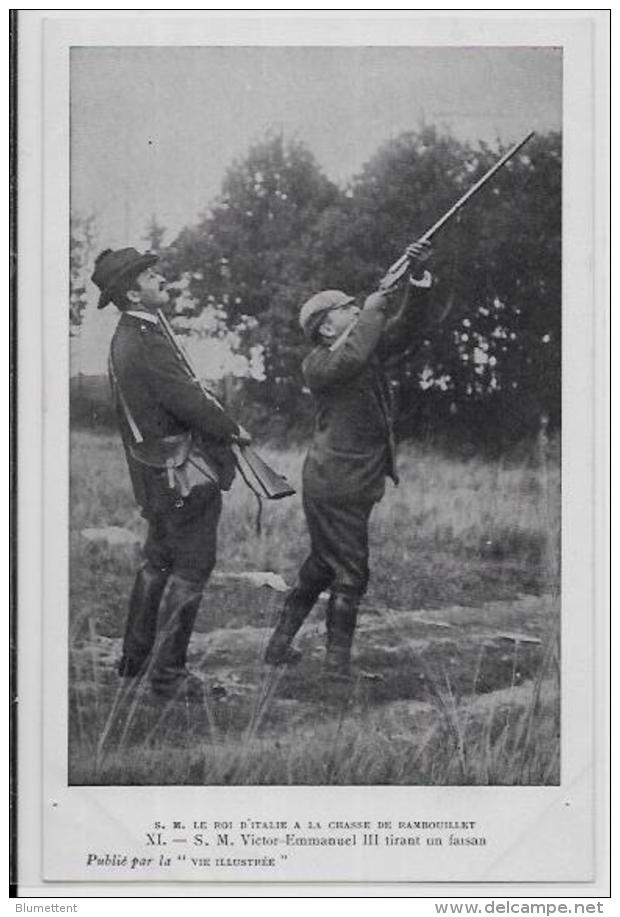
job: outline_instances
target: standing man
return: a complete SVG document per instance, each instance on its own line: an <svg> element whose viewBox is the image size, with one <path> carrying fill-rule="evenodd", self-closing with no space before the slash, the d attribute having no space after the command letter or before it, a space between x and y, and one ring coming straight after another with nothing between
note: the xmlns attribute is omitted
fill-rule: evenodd
<svg viewBox="0 0 620 917"><path fill-rule="evenodd" d="M161 329L155 312L170 302L165 280L154 268L158 256L128 248L115 251L107 249L97 257L92 280L100 290L99 309L113 302L122 313L110 346L110 374L116 398L120 429L135 497L148 524L143 563L138 570L130 597L119 675L129 678L146 674L155 695L164 698L183 697L191 701L203 698L203 681L186 669L187 649L205 585L214 567L216 556L216 532L222 504L221 491L229 488L235 475L231 443L250 441L246 434L214 404L207 399L196 382L185 371ZM190 444L198 445L201 457L190 467L194 479L181 481L182 460Z"/></svg>
<svg viewBox="0 0 620 917"><path fill-rule="evenodd" d="M407 249L411 270L404 301L395 317L389 319L388 296L378 291L368 296L361 311L353 298L338 290L325 290L311 297L300 310L300 324L307 339L315 346L302 365L304 378L315 399L316 411L313 439L303 468L303 504L312 550L299 571L295 585L289 593L265 653L265 661L273 665L297 662L301 654L290 644L323 590L331 589L326 615L327 638L326 669L329 674L347 677L359 603L368 585L368 525L372 507L383 497L386 475L397 484L391 394L382 363L397 351L405 349L411 342L406 326L411 319L410 299L418 301L431 282L430 273L418 270L431 252L427 243L415 243Z"/></svg>

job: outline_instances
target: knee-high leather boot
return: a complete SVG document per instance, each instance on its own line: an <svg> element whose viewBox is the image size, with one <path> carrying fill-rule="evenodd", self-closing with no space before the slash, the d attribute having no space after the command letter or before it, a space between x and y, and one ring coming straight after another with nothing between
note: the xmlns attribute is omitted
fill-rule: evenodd
<svg viewBox="0 0 620 917"><path fill-rule="evenodd" d="M169 574L167 570L157 568L146 562L137 571L129 601L129 607L123 643L122 655L118 668L119 675L123 677L134 677L140 674L143 670L154 643L159 605Z"/></svg>
<svg viewBox="0 0 620 917"><path fill-rule="evenodd" d="M328 605L326 614L327 640L325 667L326 673L337 677L348 678L350 673L351 648L356 625L359 600L358 596L342 593L332 593Z"/></svg>
<svg viewBox="0 0 620 917"><path fill-rule="evenodd" d="M264 659L267 664L275 665L290 664L298 662L302 655L300 651L291 647L292 641L316 602L323 588L323 583L317 582L311 585L306 583L298 582L289 592L279 616L278 622L266 648Z"/></svg>
<svg viewBox="0 0 620 917"><path fill-rule="evenodd" d="M157 632L149 666L149 676L154 692L163 696L172 696L183 690L188 695L202 695L203 687L202 679L190 673L186 667L187 649L202 596L202 585L172 574L169 578L160 603L157 619Z"/></svg>

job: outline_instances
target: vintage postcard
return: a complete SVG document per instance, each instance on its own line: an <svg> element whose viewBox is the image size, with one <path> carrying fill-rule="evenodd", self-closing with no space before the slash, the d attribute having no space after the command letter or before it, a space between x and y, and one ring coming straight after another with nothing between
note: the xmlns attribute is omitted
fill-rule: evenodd
<svg viewBox="0 0 620 917"><path fill-rule="evenodd" d="M409 894L603 894L606 887L606 656L601 461L604 447L603 324L606 308L606 65L608 22L605 12L246 12L20 11L17 17L19 278L17 289L20 467L18 888L25 894L163 894L212 895L223 886L302 889L309 895L336 881L360 892L368 882Z"/></svg>

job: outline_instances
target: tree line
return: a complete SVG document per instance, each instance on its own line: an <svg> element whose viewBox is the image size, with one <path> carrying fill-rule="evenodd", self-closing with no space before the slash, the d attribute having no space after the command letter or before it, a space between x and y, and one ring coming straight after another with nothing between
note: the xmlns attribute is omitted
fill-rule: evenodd
<svg viewBox="0 0 620 917"><path fill-rule="evenodd" d="M223 333L234 331L237 348L246 354L262 352L263 381L250 380L235 389L236 406L246 421L269 435L306 435L311 421L311 403L305 391L299 365L308 349L298 325L299 307L308 296L323 288L338 288L360 297L374 289L387 267L493 164L502 151L482 143L471 146L428 126L388 140L344 188L328 179L305 144L271 132L229 167L219 195L197 223L183 229L168 247L162 245L163 230L154 220L148 231L148 245L159 251L166 276L185 281L183 306L186 317L198 317L208 307L216 311ZM429 313L415 330L406 356L391 370L398 404L402 437L471 441L485 447L517 442L536 430L544 416L552 428L559 426L561 406L561 136L556 133L536 136L436 238L431 266L434 278Z"/></svg>

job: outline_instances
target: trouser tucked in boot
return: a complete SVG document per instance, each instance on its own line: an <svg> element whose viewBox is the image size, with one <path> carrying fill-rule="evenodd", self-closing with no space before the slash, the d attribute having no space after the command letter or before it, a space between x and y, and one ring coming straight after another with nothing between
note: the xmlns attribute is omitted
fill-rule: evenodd
<svg viewBox="0 0 620 917"><path fill-rule="evenodd" d="M119 675L126 677L135 677L143 671L154 643L157 623L158 608L169 574L168 568L157 567L146 561L137 572L129 602L129 608L123 644L122 656L118 667Z"/></svg>
<svg viewBox="0 0 620 917"><path fill-rule="evenodd" d="M333 591L354 593L361 596L366 590L369 577L368 559L369 555L368 530L370 515L375 503L368 499L326 499L314 497L304 492L303 506L311 543L311 557L320 567L331 571L330 585Z"/></svg>
<svg viewBox="0 0 620 917"><path fill-rule="evenodd" d="M311 556L303 564L299 573L297 582L287 596L274 631L265 650L265 662L272 665L295 663L301 658L301 653L291 647L292 641L315 604L324 588L328 586L332 577L330 571L319 566Z"/></svg>
<svg viewBox="0 0 620 917"><path fill-rule="evenodd" d="M181 688L192 690L202 686L202 682L195 676L191 676L186 667L187 649L202 596L202 583L189 580L173 573L169 578L160 603L157 621L157 632L149 666L149 676L153 690L160 695L172 696Z"/></svg>
<svg viewBox="0 0 620 917"><path fill-rule="evenodd" d="M329 674L346 678L350 671L351 648L357 620L359 598L358 594L332 592L328 605L326 614L327 642L325 668Z"/></svg>

